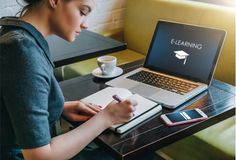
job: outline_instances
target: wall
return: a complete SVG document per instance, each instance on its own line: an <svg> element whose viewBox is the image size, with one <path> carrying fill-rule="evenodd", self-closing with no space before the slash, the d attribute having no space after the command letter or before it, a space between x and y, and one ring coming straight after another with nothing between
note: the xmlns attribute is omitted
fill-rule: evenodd
<svg viewBox="0 0 236 160"><path fill-rule="evenodd" d="M123 26L124 20L125 4L126 0L96 0L96 7L95 9L89 17L88 24L89 22L89 30L92 30L96 32L103 32L109 30L111 30L124 27ZM17 4L16 0L0 0L0 17L5 16L15 16L16 14L20 9L20 5L18 4Z"/></svg>
<svg viewBox="0 0 236 160"><path fill-rule="evenodd" d="M95 9L94 11L89 18L89 24L92 30L99 32L109 30L120 28L122 28L124 24L124 17L126 0L96 0L97 4Z"/></svg>

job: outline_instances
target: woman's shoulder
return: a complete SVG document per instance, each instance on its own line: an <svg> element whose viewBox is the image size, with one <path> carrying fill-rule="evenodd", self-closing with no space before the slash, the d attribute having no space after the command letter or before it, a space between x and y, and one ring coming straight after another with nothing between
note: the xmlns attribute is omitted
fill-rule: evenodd
<svg viewBox="0 0 236 160"><path fill-rule="evenodd" d="M14 29L16 30L12 30L5 32L4 31L1 33L0 42L0 47L3 52L3 53L14 54L17 56L16 53L18 53L18 55L22 55L19 53L28 53L33 51L34 52L40 52L39 47L36 41L32 35L26 31L22 29ZM27 54L30 55L36 55L34 54ZM7 53L10 52L12 53Z"/></svg>
<svg viewBox="0 0 236 160"><path fill-rule="evenodd" d="M3 30L1 34L0 41L0 45L10 45L22 43L24 41L34 41L32 37L33 36L31 36L25 31L21 29L17 29L19 30L13 30L7 31L7 32Z"/></svg>
<svg viewBox="0 0 236 160"><path fill-rule="evenodd" d="M42 51L33 37L27 32L23 30L13 30L1 35L0 39L0 43L1 57L9 62L17 64L22 63L26 65L31 65L31 67L38 65L40 63L44 63L46 67L45 57L43 56Z"/></svg>

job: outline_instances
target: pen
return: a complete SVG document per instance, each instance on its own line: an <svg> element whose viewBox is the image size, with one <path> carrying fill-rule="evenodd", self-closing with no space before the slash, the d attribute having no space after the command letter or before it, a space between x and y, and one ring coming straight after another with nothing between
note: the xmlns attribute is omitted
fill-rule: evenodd
<svg viewBox="0 0 236 160"><path fill-rule="evenodd" d="M117 95L114 95L111 97L119 103L122 102L122 99Z"/></svg>

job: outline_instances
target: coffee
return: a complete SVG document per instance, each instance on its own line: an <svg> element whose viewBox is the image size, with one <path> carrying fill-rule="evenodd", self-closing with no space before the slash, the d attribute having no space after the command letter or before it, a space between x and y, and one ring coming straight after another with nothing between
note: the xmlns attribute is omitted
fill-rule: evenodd
<svg viewBox="0 0 236 160"><path fill-rule="evenodd" d="M111 75L114 71L116 67L117 60L116 57L112 56L102 56L97 59L97 63L102 72L103 75Z"/></svg>
<svg viewBox="0 0 236 160"><path fill-rule="evenodd" d="M112 61L113 60L103 60L102 62L108 63Z"/></svg>

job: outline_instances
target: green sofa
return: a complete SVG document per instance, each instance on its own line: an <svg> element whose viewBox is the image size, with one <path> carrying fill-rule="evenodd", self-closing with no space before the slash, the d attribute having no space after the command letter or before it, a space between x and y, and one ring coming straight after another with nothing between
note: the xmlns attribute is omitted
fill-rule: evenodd
<svg viewBox="0 0 236 160"><path fill-rule="evenodd" d="M127 0L124 29L120 29L113 31L109 31L103 34L123 41L127 43L128 49L110 54L118 57L118 64L124 64L133 61L145 58L155 27L157 21L161 19L211 27L223 29L227 31L227 35L223 49L214 75L214 78L228 83L235 86L235 10L232 8L192 1L182 0ZM219 159L235 159L235 116L226 120L204 130L194 135L173 144L158 151L160 153L174 159ZM56 71L63 71L62 79L69 79L77 76L89 74L93 69L97 67L96 58L91 59L65 66Z"/></svg>

